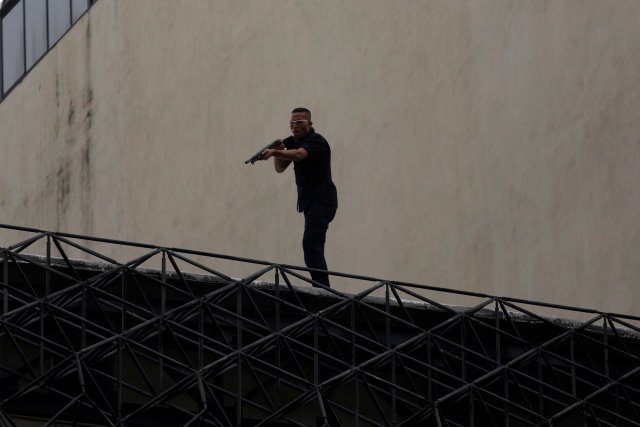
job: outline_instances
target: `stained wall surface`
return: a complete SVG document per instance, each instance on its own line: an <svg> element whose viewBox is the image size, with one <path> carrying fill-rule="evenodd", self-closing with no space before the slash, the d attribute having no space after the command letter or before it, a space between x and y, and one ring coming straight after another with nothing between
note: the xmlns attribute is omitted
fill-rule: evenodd
<svg viewBox="0 0 640 427"><path fill-rule="evenodd" d="M312 109L315 128L329 140L333 153L333 176L339 191L340 208L327 236L327 260L331 270L633 314L640 302L640 119L640 1L546 0L528 2L504 0L356 0L346 1L244 0L111 0L98 2L0 105L0 222L119 239L141 241L301 265L302 216L296 213L293 173L275 174L271 162L245 166L244 160L274 138L288 136L289 111L296 105ZM351 291L348 284L336 280L333 285Z"/></svg>

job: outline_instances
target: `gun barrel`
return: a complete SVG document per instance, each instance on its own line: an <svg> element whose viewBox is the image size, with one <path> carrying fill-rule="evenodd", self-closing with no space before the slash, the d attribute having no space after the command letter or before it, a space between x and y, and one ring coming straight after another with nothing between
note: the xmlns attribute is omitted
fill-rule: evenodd
<svg viewBox="0 0 640 427"><path fill-rule="evenodd" d="M261 157L261 152L254 154L252 157L245 161L245 164L252 163L252 164L256 161Z"/></svg>
<svg viewBox="0 0 640 427"><path fill-rule="evenodd" d="M280 139L276 139L261 149L255 154L252 157L245 161L245 165L249 163L253 164L257 161L263 159L263 151L267 149L271 149L275 147L280 145L283 141Z"/></svg>

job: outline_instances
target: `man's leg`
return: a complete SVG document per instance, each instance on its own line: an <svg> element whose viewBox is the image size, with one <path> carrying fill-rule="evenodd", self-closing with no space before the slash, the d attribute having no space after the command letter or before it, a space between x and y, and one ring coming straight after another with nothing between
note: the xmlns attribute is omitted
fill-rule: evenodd
<svg viewBox="0 0 640 427"><path fill-rule="evenodd" d="M305 215L305 228L303 238L303 246L305 263L308 268L327 270L327 266L324 254L324 249L327 229L335 214L335 211L328 211L324 209L315 209L311 208ZM328 273L310 272L312 280L316 281L330 287Z"/></svg>

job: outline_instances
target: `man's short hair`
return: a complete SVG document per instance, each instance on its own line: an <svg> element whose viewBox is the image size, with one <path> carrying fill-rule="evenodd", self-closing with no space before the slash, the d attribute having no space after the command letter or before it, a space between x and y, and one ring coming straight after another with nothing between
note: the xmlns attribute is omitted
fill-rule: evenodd
<svg viewBox="0 0 640 427"><path fill-rule="evenodd" d="M308 117L309 120L311 120L311 114L310 110L304 107L296 107L298 108L294 108L291 112L291 114L296 113L306 113Z"/></svg>

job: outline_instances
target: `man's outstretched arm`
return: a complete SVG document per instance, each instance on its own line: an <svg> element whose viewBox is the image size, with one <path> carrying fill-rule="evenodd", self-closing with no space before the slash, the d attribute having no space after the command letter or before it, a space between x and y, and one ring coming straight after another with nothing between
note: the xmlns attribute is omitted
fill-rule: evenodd
<svg viewBox="0 0 640 427"><path fill-rule="evenodd" d="M287 150L279 149L268 149L263 152L264 158L266 160L273 156L274 160L274 165L276 172L280 173L284 171L289 166L292 161L297 161L302 160L308 157L308 153L306 149L302 148Z"/></svg>

